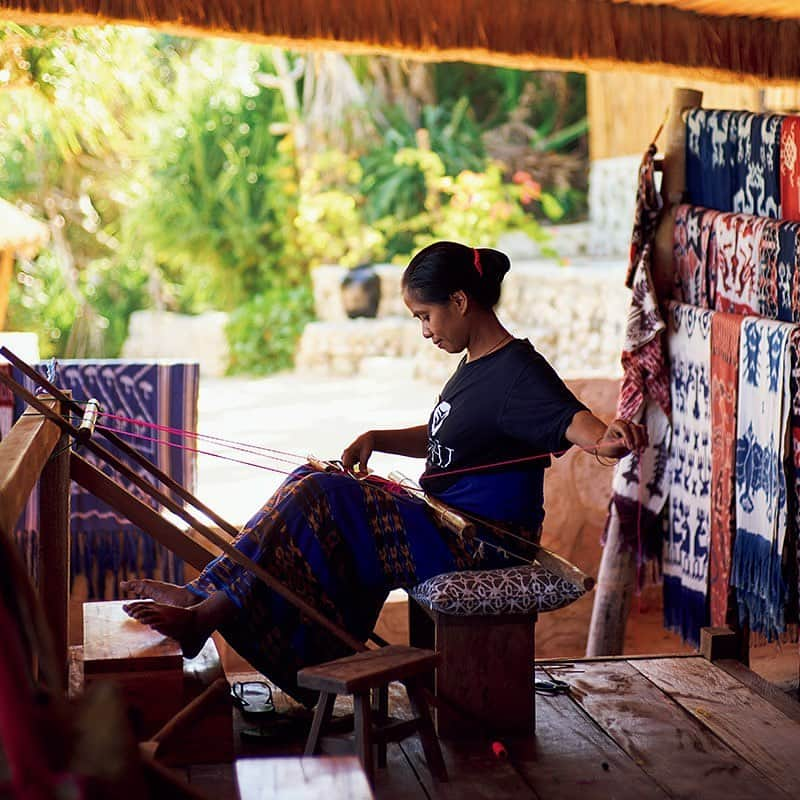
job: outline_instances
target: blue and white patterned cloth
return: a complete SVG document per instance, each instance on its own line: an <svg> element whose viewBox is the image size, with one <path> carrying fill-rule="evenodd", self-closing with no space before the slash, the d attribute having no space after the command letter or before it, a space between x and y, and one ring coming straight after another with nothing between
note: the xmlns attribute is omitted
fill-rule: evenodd
<svg viewBox="0 0 800 800"><path fill-rule="evenodd" d="M789 341L795 326L758 318L746 318L743 323L740 340L738 418L736 448L735 502L736 532L731 573L731 584L736 590L740 622L770 638L783 631L787 587L782 576L782 554L788 526L787 485L785 470L787 427L791 410L790 389Z"/></svg>
<svg viewBox="0 0 800 800"><path fill-rule="evenodd" d="M697 108L688 112L686 124L686 179L690 203L721 211L735 211L779 220L781 215L780 190L780 145L783 116L774 114L756 114L740 111L710 110Z"/></svg>
<svg viewBox="0 0 800 800"><path fill-rule="evenodd" d="M666 627L678 631L686 642L699 643L699 628L709 623L707 598L711 501L710 376L710 343L712 312L684 304L670 303L668 315L668 347L671 363L672 434L669 455L670 490L667 540L665 544L663 573L664 615Z"/></svg>
<svg viewBox="0 0 800 800"><path fill-rule="evenodd" d="M57 362L54 383L61 389L70 390L75 401L82 404L92 397L98 400L104 413L181 430L196 431L199 370L198 363L160 361L136 362L121 360L65 360ZM90 598L104 598L106 578L110 573L113 592L122 576L138 573L178 583L183 583L183 563L117 512L73 482L71 486L71 576L84 575L88 580ZM170 446L171 442L183 444L181 438L162 431L101 417L99 423L114 429L125 440L189 491L194 492L196 480L196 453ZM38 523L38 504L33 498L18 523L17 539L31 568L34 564ZM154 507L155 503L135 486L87 451L77 448L78 454L97 466L140 499ZM139 474L147 477L147 471L103 440L103 445ZM30 380L14 369L13 377L31 391L39 391ZM50 361L33 365L44 376ZM17 398L14 417L22 413L23 403ZM125 432L155 439L127 438Z"/></svg>

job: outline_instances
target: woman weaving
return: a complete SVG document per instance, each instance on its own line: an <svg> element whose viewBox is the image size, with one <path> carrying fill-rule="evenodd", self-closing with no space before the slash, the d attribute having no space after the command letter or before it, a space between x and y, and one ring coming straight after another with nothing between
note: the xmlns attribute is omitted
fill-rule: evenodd
<svg viewBox="0 0 800 800"><path fill-rule="evenodd" d="M370 635L389 590L410 587L442 572L510 566L518 562L493 540L491 530L480 528L480 540L461 537L436 522L421 499L392 492L352 476L365 473L373 451L427 458L422 488L448 505L536 538L543 519L543 477L551 453L559 454L574 444L601 456L618 457L647 443L643 427L619 419L606 426L580 403L528 341L513 338L494 315L502 280L510 265L507 256L497 251L441 241L418 252L404 272L402 283L404 302L421 324L423 336L449 353L467 352L445 387L426 427L365 432L343 451L344 472L319 472L306 465L294 471L242 530L234 546L362 642ZM327 631L304 620L300 612L246 570L223 555L211 562L197 579L182 587L148 580L129 580L121 585L128 594L150 600L129 602L124 608L132 617L179 641L187 658L197 653L212 632L218 629L235 650L266 676L298 699L313 702L315 696L296 687L296 672L303 667L347 655L346 647Z"/></svg>

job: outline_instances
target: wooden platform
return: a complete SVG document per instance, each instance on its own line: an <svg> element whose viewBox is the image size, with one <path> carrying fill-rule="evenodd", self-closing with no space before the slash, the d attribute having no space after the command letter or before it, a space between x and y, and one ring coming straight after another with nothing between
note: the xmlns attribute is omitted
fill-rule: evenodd
<svg viewBox="0 0 800 800"><path fill-rule="evenodd" d="M506 740L509 758L495 759L487 741L445 742L442 746L451 782L435 785L428 773L419 741L413 738L389 747L389 769L377 771L375 790L377 800L440 798L464 800L490 798L579 800L665 798L722 798L732 800L799 797L800 789L800 703L735 662L709 662L698 656L573 660L567 663L537 662L537 677L558 678L570 683L570 695L536 695L536 736ZM216 800L234 800L236 793L232 766L189 768L188 774L198 789L212 792ZM300 754L303 740L272 745L262 750L264 755ZM390 702L394 714L403 715L403 692L393 692ZM260 754L248 744L247 755ZM348 710L337 705L337 713Z"/></svg>

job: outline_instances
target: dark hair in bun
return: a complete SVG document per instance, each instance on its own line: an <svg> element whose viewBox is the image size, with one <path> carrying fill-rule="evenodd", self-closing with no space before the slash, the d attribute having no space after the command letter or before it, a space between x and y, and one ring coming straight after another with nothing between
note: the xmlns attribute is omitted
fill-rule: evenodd
<svg viewBox="0 0 800 800"><path fill-rule="evenodd" d="M403 274L402 285L404 290L413 291L422 302L444 304L455 291L462 290L482 306L492 309L500 299L501 281L510 268L509 258L502 252L489 248L472 248L456 242L440 241L425 247L414 256Z"/></svg>

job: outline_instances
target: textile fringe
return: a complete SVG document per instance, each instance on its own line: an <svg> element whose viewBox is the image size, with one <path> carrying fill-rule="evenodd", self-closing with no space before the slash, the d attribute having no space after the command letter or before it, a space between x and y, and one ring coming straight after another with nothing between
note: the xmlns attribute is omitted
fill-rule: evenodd
<svg viewBox="0 0 800 800"><path fill-rule="evenodd" d="M727 324L719 324L714 326L713 333L711 340L711 352L712 358L718 358L729 365L738 366L739 360L740 321L734 318Z"/></svg>
<svg viewBox="0 0 800 800"><path fill-rule="evenodd" d="M736 531L730 581L737 586L737 597L740 623L749 625L752 631L763 634L770 642L785 630L784 608L788 595L788 588L783 578L780 554L774 553L774 544L741 528Z"/></svg>
<svg viewBox="0 0 800 800"><path fill-rule="evenodd" d="M699 632L702 626L707 625L708 611L707 613L708 598L699 592L688 591L682 584L680 577L665 575L663 579L664 623L665 627L679 634L684 641L696 647L699 646Z"/></svg>
<svg viewBox="0 0 800 800"><path fill-rule="evenodd" d="M571 0L567 14L563 0L509 0L499 15L496 5L482 0L344 0L328 4L312 0L276 0L270 3L241 3L231 0L43 0L0 0L0 16L22 23L71 25L117 23L144 25L184 35L229 35L241 39L277 44L353 51L404 53L419 58L480 61L519 68L613 69L627 63L656 72L739 82L745 77L791 82L800 74L800 22L795 18L773 19L743 15L741 6L731 7L729 16L706 14L653 3L621 3L616 0Z"/></svg>

